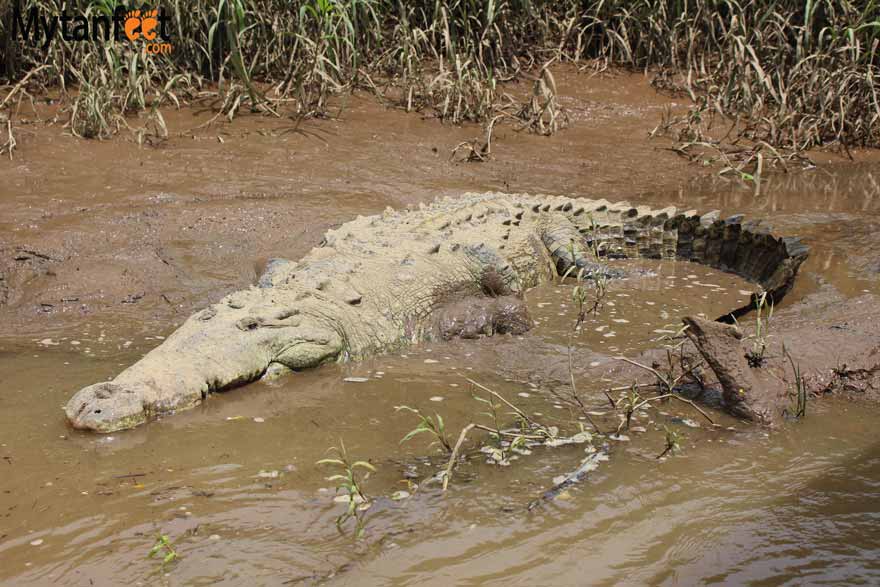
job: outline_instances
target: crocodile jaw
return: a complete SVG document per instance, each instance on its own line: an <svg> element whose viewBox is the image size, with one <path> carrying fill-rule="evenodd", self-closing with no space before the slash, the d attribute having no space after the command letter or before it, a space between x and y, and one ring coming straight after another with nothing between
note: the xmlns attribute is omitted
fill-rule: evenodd
<svg viewBox="0 0 880 587"><path fill-rule="evenodd" d="M343 340L336 331L305 316L291 315L279 320L279 308L264 303L268 293L254 292L241 303L220 303L190 318L164 342L111 381L91 385L82 389L73 396L64 409L67 419L74 428L106 433L136 427L154 417L195 407L212 393L226 390L260 379L271 363L280 363L292 369L310 368L335 359L343 351Z"/></svg>
<svg viewBox="0 0 880 587"><path fill-rule="evenodd" d="M142 401L142 395L130 388L110 382L102 382L82 389L70 400L64 410L71 425L75 428L107 433L134 427L146 422L147 412Z"/></svg>

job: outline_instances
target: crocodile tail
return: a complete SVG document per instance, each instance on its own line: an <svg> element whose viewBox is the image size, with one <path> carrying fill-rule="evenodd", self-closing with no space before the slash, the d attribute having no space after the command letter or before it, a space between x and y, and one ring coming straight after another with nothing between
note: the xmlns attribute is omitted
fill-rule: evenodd
<svg viewBox="0 0 880 587"><path fill-rule="evenodd" d="M738 275L761 286L772 304L779 303L792 286L798 270L809 254L809 247L798 238L775 236L757 222L744 222L741 214L721 220L718 210L700 215L694 210L679 213L675 207L654 210L646 206L633 206L627 202L610 202L604 199L575 199L543 196L526 200L534 212L553 210L566 216L581 234L583 242L578 245L588 249L596 246L601 254L608 257L627 258L682 259L703 264ZM719 318L722 322L730 322L754 309L757 297L755 293L747 304ZM554 260L567 261L564 248L559 247L557 241L571 242L570 235L564 234L565 239L555 238L553 243L546 243L551 251L560 250Z"/></svg>
<svg viewBox="0 0 880 587"><path fill-rule="evenodd" d="M756 222L744 222L741 215L720 219L717 211L700 216L691 212L677 215L665 222L665 231L676 234L675 256L680 259L702 263L724 271L734 273L761 285L771 303L777 304L791 288L798 270L809 254L809 247L798 238L790 237L777 237ZM730 322L754 309L758 294L753 294L749 303L718 318L722 322Z"/></svg>

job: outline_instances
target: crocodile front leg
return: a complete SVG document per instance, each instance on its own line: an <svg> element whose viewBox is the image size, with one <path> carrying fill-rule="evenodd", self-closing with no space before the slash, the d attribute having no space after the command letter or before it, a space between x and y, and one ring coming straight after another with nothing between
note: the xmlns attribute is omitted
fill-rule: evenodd
<svg viewBox="0 0 880 587"><path fill-rule="evenodd" d="M573 267L583 271L583 277L590 278L602 275L606 277L617 278L625 276L623 271L610 268L605 264L600 262L593 251L589 247L585 239L578 229L569 219L562 215L555 215L548 221L541 232L541 240L549 252L559 275L574 274Z"/></svg>

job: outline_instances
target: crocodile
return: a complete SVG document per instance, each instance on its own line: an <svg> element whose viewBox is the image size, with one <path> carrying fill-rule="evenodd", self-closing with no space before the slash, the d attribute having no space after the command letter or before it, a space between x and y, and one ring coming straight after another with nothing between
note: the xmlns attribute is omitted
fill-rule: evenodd
<svg viewBox="0 0 880 587"><path fill-rule="evenodd" d="M112 379L80 389L69 401L64 410L72 427L105 433L135 427L161 415L194 407L214 393L255 381L270 372L313 368L325 363L355 360L449 334L449 308L465 299L484 304L487 317L471 336L527 330L532 324L517 306L527 289L576 270L587 276L620 276L602 258L684 259L732 272L757 283L777 302L789 289L809 250L798 238L777 238L757 222L743 222L741 215L723 219L715 212L678 211L675 207L657 209L620 202L541 195L492 193L469 193L459 197L446 197L412 210L398 211L389 208L379 215L361 216L327 232L322 242L299 261L272 260L254 287L233 293L193 315L156 348ZM728 318L748 311L750 304L733 310Z"/></svg>

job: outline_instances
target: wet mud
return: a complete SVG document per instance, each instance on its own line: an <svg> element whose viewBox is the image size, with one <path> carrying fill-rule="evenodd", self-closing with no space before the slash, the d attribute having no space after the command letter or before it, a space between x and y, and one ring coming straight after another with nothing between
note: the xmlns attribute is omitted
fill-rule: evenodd
<svg viewBox="0 0 880 587"><path fill-rule="evenodd" d="M493 141L493 161L467 164L449 161L452 147L481 133L476 126L455 127L379 106L367 95L347 98L339 119L304 121L248 116L198 129L213 114L197 107L165 113L172 137L156 147L141 148L124 137L102 142L75 140L58 125L39 125L21 138L15 160L0 162L0 472L0 583L12 585L167 584L510 584L619 584L875 582L880 580L880 544L872 523L880 511L880 451L875 434L878 408L853 390L810 403L810 417L765 431L714 411L719 426L710 426L686 405L660 404L637 413L627 440L611 445L612 459L551 504L528 513L526 506L584 458L582 446L539 451L504 468L469 459L446 494L428 485L399 502L386 497L432 475L445 464L425 439L399 443L416 422L394 406L409 405L440 413L455 434L480 411L466 377L490 386L543 422L562 425L576 416L550 392L568 383L567 336L574 312L569 284L543 286L525 297L536 326L529 333L425 345L362 363L330 366L216 395L197 408L131 431L103 436L69 430L60 408L77 388L114 375L158 344L192 311L253 283L270 257L298 258L319 243L325 230L355 217L469 191L526 191L737 213L767 222L776 232L801 236L813 250L794 288L777 310L779 333L806 365L846 361L846 345L867 362L876 346L867 326L878 309L880 170L874 153L855 153L854 163L833 154L815 153L818 169L765 177L758 195L754 185L722 180L678 157L648 133L675 99L655 93L641 75L592 76L562 71L555 77L573 125L552 138L499 129ZM663 345L687 313L715 318L746 300L753 286L736 277L687 263L655 263L646 277L612 284L601 313L589 317L575 338L575 374L602 426L618 424L600 389L633 379L615 356L635 357ZM364 540L336 530L332 484L314 463L342 438L351 453L378 467L365 486L377 502L367 513ZM172 538L181 558L165 570L146 556L160 531ZM682 453L658 462L666 426L681 432ZM833 338L848 323L861 338Z"/></svg>

